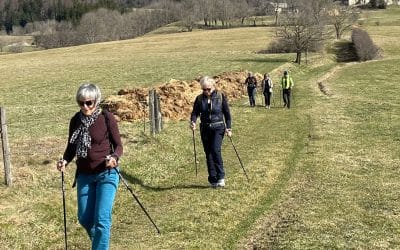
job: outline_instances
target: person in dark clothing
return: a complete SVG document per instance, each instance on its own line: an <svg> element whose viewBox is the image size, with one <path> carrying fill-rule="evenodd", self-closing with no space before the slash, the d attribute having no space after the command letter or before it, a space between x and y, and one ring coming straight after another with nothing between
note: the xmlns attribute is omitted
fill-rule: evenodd
<svg viewBox="0 0 400 250"><path fill-rule="evenodd" d="M257 80L251 72L250 73L249 71L248 76L245 81L245 85L247 86L247 90L249 98L249 102L251 107L255 107L255 101L257 84Z"/></svg>
<svg viewBox="0 0 400 250"><path fill-rule="evenodd" d="M264 73L264 77L262 81L263 94L265 99L265 107L268 109L270 109L270 104L273 91L273 84L272 79L268 76L270 75L266 73L265 75Z"/></svg>
<svg viewBox="0 0 400 250"><path fill-rule="evenodd" d="M112 114L101 110L99 106L101 99L101 93L99 87L91 83L85 83L80 86L76 95L76 100L81 110L75 114L70 121L69 130L68 143L62 159L57 162L57 169L61 171L65 171L67 164L71 162L76 156L76 162L77 168L76 172L78 215L78 221L86 230L91 241L91 249L109 249L109 243L112 215L112 208L119 181L119 175L113 168L118 167L118 161L123 153L123 149L119 131L116 120Z"/></svg>
<svg viewBox="0 0 400 250"><path fill-rule="evenodd" d="M215 79L205 76L200 81L203 92L195 99L191 116L190 128L195 131L197 118L200 116L200 130L201 138L207 162L208 176L208 180L212 187L225 187L225 174L221 152L222 142L225 134L230 137L232 136L231 123L231 115L226 96L215 89Z"/></svg>
<svg viewBox="0 0 400 250"><path fill-rule="evenodd" d="M287 70L285 70L281 80L282 92L283 93L284 109L286 106L289 110L290 109L291 103L291 91L294 85L293 79L289 76L289 74Z"/></svg>

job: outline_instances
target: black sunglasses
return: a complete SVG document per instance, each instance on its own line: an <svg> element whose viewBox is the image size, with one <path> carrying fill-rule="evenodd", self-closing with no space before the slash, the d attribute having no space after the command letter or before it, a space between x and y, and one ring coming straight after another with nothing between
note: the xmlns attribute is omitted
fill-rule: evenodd
<svg viewBox="0 0 400 250"><path fill-rule="evenodd" d="M211 88L204 88L201 90L206 91L211 91Z"/></svg>
<svg viewBox="0 0 400 250"><path fill-rule="evenodd" d="M92 100L88 100L90 101L78 101L79 106L83 106L82 107L85 105L88 107L92 106L94 103L94 101Z"/></svg>

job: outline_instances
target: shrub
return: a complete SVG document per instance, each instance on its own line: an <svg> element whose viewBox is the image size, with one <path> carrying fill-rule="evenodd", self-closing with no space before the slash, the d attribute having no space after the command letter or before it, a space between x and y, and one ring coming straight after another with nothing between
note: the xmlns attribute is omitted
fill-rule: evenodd
<svg viewBox="0 0 400 250"><path fill-rule="evenodd" d="M380 53L380 49L375 45L367 32L361 29L357 28L354 28L352 32L351 38L353 44L356 51L357 56L360 61L365 61L374 59L378 58Z"/></svg>
<svg viewBox="0 0 400 250"><path fill-rule="evenodd" d="M20 44L14 44L9 47L9 52L14 53L22 53L23 51L23 46Z"/></svg>
<svg viewBox="0 0 400 250"><path fill-rule="evenodd" d="M291 42L284 39L278 39L280 40L275 40L270 43L267 49L262 52L269 53L295 53L296 51L296 47ZM314 52L321 51L323 48L323 42L321 41L313 41L309 44L308 51L309 52Z"/></svg>
<svg viewBox="0 0 400 250"><path fill-rule="evenodd" d="M385 9L387 8L387 4L385 0L370 0L369 4L371 8Z"/></svg>

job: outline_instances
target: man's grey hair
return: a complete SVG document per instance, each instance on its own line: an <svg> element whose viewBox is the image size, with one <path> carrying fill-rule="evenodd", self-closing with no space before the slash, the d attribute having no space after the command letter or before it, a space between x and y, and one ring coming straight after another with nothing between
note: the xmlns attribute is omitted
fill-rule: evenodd
<svg viewBox="0 0 400 250"><path fill-rule="evenodd" d="M97 106L98 106L101 100L101 92L98 86L92 83L83 83L79 88L76 94L76 102L78 102L83 99L91 99L95 100L96 107Z"/></svg>

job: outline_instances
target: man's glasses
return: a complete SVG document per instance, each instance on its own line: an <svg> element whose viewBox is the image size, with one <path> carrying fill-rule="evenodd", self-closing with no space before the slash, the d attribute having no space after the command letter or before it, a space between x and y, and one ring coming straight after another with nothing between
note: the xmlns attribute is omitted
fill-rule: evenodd
<svg viewBox="0 0 400 250"><path fill-rule="evenodd" d="M78 101L79 106L83 107L85 105L88 107L92 106L94 103L94 101L93 100L90 100L86 101Z"/></svg>
<svg viewBox="0 0 400 250"><path fill-rule="evenodd" d="M204 88L201 90L206 91L211 91L211 88Z"/></svg>

